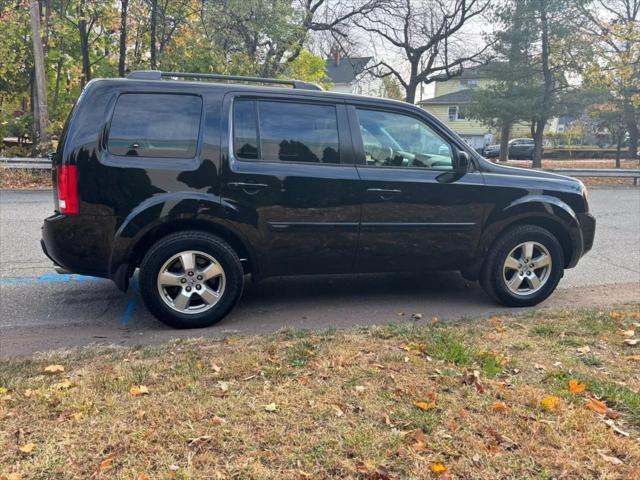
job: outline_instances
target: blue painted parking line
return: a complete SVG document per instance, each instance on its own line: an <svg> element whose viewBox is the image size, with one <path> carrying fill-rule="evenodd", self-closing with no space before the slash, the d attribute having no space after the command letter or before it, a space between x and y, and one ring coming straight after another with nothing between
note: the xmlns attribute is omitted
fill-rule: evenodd
<svg viewBox="0 0 640 480"><path fill-rule="evenodd" d="M125 310L121 323L121 327L127 327L130 321L134 314L135 310L139 297L139 293L138 274L136 273L133 277L129 289L130 297Z"/></svg>
<svg viewBox="0 0 640 480"><path fill-rule="evenodd" d="M101 280L100 278L96 277L74 274L59 274L51 272L35 277L0 277L0 285L10 284L29 283L51 284L56 283L76 281L79 282L92 282Z"/></svg>

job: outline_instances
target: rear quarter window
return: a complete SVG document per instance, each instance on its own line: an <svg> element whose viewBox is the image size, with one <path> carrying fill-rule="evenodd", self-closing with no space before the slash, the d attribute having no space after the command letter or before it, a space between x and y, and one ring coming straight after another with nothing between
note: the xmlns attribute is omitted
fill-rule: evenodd
<svg viewBox="0 0 640 480"><path fill-rule="evenodd" d="M111 154L119 156L190 159L195 158L202 114L202 99L197 95L181 94L125 93L118 98L111 121L108 140L108 149Z"/></svg>

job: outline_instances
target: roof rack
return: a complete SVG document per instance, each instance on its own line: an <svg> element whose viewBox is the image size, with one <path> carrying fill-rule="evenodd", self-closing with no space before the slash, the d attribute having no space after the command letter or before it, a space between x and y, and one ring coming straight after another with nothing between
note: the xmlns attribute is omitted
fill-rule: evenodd
<svg viewBox="0 0 640 480"><path fill-rule="evenodd" d="M187 73L177 72L166 72L155 70L140 70L132 72L126 77L130 79L153 80L160 80L163 78L186 78L205 79L257 83L283 85L289 85L296 89L317 90L324 90L319 85L298 80L290 80L270 78L239 76L232 76L216 74Z"/></svg>

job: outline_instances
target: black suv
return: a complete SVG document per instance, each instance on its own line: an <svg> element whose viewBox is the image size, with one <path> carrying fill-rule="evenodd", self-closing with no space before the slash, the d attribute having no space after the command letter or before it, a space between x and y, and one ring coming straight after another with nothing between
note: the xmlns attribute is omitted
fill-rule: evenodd
<svg viewBox="0 0 640 480"><path fill-rule="evenodd" d="M163 322L181 328L208 326L226 315L240 298L245 274L258 278L283 275L397 271L460 270L467 279L478 279L487 293L506 306L534 305L550 295L562 277L592 245L596 221L588 212L586 190L580 181L550 173L494 165L478 155L463 140L424 110L402 102L327 92L305 82L149 71L132 73L127 79L94 80L87 85L69 118L52 162L56 213L44 221L42 246L59 270L110 278L124 292L138 267L141 293L148 308ZM181 81L177 78L209 79L213 81Z"/></svg>

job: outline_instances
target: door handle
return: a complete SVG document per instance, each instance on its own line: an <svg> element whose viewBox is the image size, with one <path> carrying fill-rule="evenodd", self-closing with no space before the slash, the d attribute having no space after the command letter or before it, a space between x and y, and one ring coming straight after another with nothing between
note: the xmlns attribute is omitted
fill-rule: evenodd
<svg viewBox="0 0 640 480"><path fill-rule="evenodd" d="M367 192L370 193L378 194L380 199L384 200L388 200L395 196L396 196L402 193L402 190L396 189L371 188L367 188Z"/></svg>
<svg viewBox="0 0 640 480"><path fill-rule="evenodd" d="M231 182L227 184L229 188L234 189L242 189L246 193L250 195L256 194L260 191L269 187L267 184L260 183L246 182Z"/></svg>

